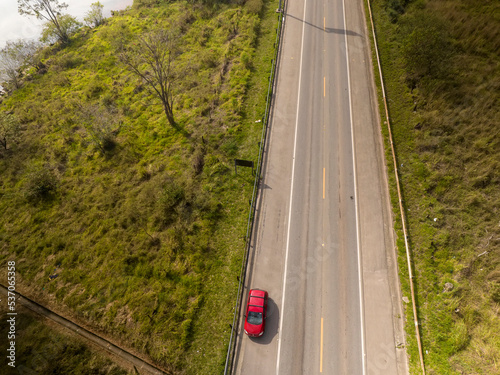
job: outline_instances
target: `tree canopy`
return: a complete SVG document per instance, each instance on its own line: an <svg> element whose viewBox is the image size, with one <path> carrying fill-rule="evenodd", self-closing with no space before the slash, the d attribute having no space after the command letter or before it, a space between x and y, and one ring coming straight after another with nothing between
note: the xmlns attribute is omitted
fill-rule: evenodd
<svg viewBox="0 0 500 375"><path fill-rule="evenodd" d="M20 40L14 41L8 41L5 46L5 47L0 50L0 78L2 81L10 83L15 88L19 88L21 84L19 77L20 75L20 70L24 67L35 64L35 55L39 47L38 43L34 41L24 40Z"/></svg>
<svg viewBox="0 0 500 375"><path fill-rule="evenodd" d="M92 27L96 27L104 23L105 19L103 15L103 7L104 7L100 2L96 2L91 4L91 8L86 14L84 18L85 23L89 26Z"/></svg>
<svg viewBox="0 0 500 375"><path fill-rule="evenodd" d="M18 0L18 12L22 15L34 16L38 19L43 20L50 23L58 40L65 44L69 42L69 37L67 25L68 17L64 17L62 11L69 6L65 3L61 3L57 0Z"/></svg>
<svg viewBox="0 0 500 375"><path fill-rule="evenodd" d="M42 36L41 36L40 40L45 43L54 43L58 41L65 43L69 41L69 37L77 31L81 27L81 23L74 17L68 14L64 14L59 17L59 21L58 28L53 22L46 22L43 26ZM65 34L64 38L60 37Z"/></svg>

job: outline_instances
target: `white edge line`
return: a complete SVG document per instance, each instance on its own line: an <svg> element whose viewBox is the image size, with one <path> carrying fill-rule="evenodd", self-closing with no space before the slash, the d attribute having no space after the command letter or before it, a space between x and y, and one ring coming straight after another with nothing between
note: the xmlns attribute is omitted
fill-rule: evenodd
<svg viewBox="0 0 500 375"><path fill-rule="evenodd" d="M289 216L288 220L287 239L285 258L282 299L281 309L280 313L281 317L279 329L278 346L276 369L276 374L279 375L280 356L281 344L281 338L284 316L285 291L286 287L287 267L290 238L290 227L292 211L293 193L293 189L295 165L296 155L297 135L300 98L301 76L302 70L303 52L305 23L304 21L303 23L301 46L301 53L299 69L298 95L297 102L296 120L294 138L294 146L292 168L290 195ZM305 20L307 0L304 0L304 12L303 19Z"/></svg>
<svg viewBox="0 0 500 375"><path fill-rule="evenodd" d="M351 136L353 159L354 188L355 202L357 246L358 270L359 294L360 304L361 341L362 349L362 361L363 375L366 375L366 356L364 324L364 314L363 291L363 285L361 264L360 241L358 210L357 183L356 160L355 155L354 132L352 117L352 104L351 89L349 63L349 56L347 38L347 30L345 8L345 0L343 0L344 35L345 36L346 54L347 77L348 81L349 105L349 113L351 129Z"/></svg>

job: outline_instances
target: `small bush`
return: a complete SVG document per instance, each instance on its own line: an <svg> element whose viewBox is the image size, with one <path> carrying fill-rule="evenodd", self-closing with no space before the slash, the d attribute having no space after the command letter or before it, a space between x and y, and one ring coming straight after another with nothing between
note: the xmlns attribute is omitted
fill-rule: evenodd
<svg viewBox="0 0 500 375"><path fill-rule="evenodd" d="M85 130L87 135L95 146L104 154L114 149L116 145L116 136L119 132L122 124L118 113L114 113L112 108L102 107L96 105L88 104L84 105L78 104L77 107L80 110L79 119Z"/></svg>
<svg viewBox="0 0 500 375"><path fill-rule="evenodd" d="M261 12L263 5L263 1L261 0L247 0L246 4L245 2L245 7L248 11L250 13L258 14Z"/></svg>
<svg viewBox="0 0 500 375"><path fill-rule="evenodd" d="M248 52L244 51L243 51L240 56L241 61L245 68L248 69L251 65L251 56Z"/></svg>
<svg viewBox="0 0 500 375"><path fill-rule="evenodd" d="M60 58L57 62L57 66L63 70L73 69L77 67L83 63L83 60L81 56L76 56L72 53L68 53Z"/></svg>
<svg viewBox="0 0 500 375"><path fill-rule="evenodd" d="M166 227L173 223L178 215L175 210L178 205L185 199L185 193L184 188L174 181L170 180L163 189L157 203L157 214L155 218L155 222L161 226Z"/></svg>
<svg viewBox="0 0 500 375"><path fill-rule="evenodd" d="M94 98L98 98L103 91L104 91L104 87L97 77L95 79L90 82L86 87L84 91L87 98L90 99Z"/></svg>
<svg viewBox="0 0 500 375"><path fill-rule="evenodd" d="M413 23L415 27L411 33L407 36L402 45L402 51L407 73L407 81L416 83L424 77L439 78L443 77L449 69L449 61L452 55L452 47L445 27L441 26L433 17L421 14ZM412 26L410 21L410 27Z"/></svg>
<svg viewBox="0 0 500 375"><path fill-rule="evenodd" d="M204 69L212 69L218 65L219 63L219 58L216 53L216 51L206 49L202 51L201 50L199 62L200 62L200 67Z"/></svg>
<svg viewBox="0 0 500 375"><path fill-rule="evenodd" d="M184 199L184 189L174 181L172 181L166 185L161 196L160 201L164 209L169 210L175 207L178 203Z"/></svg>
<svg viewBox="0 0 500 375"><path fill-rule="evenodd" d="M199 147L194 153L192 159L192 164L195 175L199 175L203 170L205 153L203 149Z"/></svg>
<svg viewBox="0 0 500 375"><path fill-rule="evenodd" d="M57 178L54 172L50 168L46 166L41 166L43 167L38 167L29 172L26 178L26 183L24 192L26 198L30 201L35 201L46 200L52 198L55 194L57 190Z"/></svg>

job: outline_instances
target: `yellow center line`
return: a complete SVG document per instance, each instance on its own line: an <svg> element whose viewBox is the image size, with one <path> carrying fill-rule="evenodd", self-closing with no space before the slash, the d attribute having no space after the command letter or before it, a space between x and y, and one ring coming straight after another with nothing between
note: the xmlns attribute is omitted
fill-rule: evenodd
<svg viewBox="0 0 500 375"><path fill-rule="evenodd" d="M320 345L320 373L322 373L323 369L323 316L321 319L321 324ZM323 168L323 199L325 199L325 176L326 172L325 168ZM324 76L324 97L326 97L326 76ZM326 32L326 17L324 17L324 29ZM324 242L323 245L324 247Z"/></svg>
<svg viewBox="0 0 500 375"><path fill-rule="evenodd" d="M325 168L323 168L323 199L325 199Z"/></svg>
<svg viewBox="0 0 500 375"><path fill-rule="evenodd" d="M320 344L320 373L322 373L323 366L323 318L321 318L321 327Z"/></svg>
<svg viewBox="0 0 500 375"><path fill-rule="evenodd" d="M321 319L321 324L320 345L320 373L322 373L323 369L323 316ZM325 185L326 181L325 177L326 171L324 167L323 169L323 199L325 199ZM324 97L326 97L326 76L324 76ZM324 17L324 29L326 32L326 17ZM324 123L324 129L326 125ZM324 242L323 245L324 247Z"/></svg>

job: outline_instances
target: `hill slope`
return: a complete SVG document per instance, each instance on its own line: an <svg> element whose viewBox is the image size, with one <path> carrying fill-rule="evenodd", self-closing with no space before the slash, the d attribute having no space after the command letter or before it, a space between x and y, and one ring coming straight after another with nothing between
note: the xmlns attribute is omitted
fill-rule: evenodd
<svg viewBox="0 0 500 375"><path fill-rule="evenodd" d="M21 122L19 141L0 153L0 228L0 260L16 260L19 290L145 356L168 369L180 373L219 373L224 360L239 272L244 249L244 237L253 177L249 170L233 175L232 158L256 159L261 124L255 123L263 114L276 20L274 3L251 1L244 6L222 5L215 7L181 2L152 7L140 7L117 15L96 29L82 29L65 49L54 46L45 50L38 70L30 72L22 88L13 92L0 106L0 111L14 114ZM151 90L120 62L119 54L123 45L137 43L141 35L159 28L176 30L178 50L174 63L174 109L178 127L169 126L159 102ZM85 121L85 110L89 108L97 114L90 123ZM106 144L96 142L96 136L105 131L109 138ZM101 118L107 119L109 127L96 127Z"/></svg>
<svg viewBox="0 0 500 375"><path fill-rule="evenodd" d="M487 374L500 373L500 326L498 316L500 296L500 148L500 5L497 1L460 0L374 0L373 6L391 118L407 213L416 279L418 309L427 374ZM409 351L414 372L420 373L415 340L410 339ZM403 271L402 282L408 294L406 266L403 259L399 265ZM414 325L409 323L406 329L411 338L414 334ZM404 260L404 245L400 239L399 248ZM413 322L409 308L408 322ZM394 208L398 202L394 196Z"/></svg>

